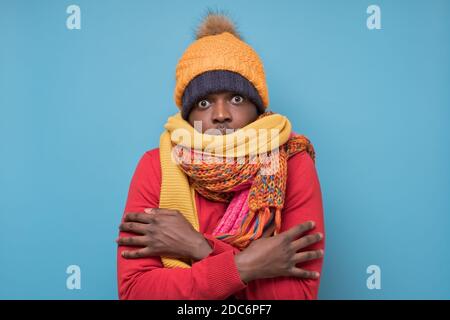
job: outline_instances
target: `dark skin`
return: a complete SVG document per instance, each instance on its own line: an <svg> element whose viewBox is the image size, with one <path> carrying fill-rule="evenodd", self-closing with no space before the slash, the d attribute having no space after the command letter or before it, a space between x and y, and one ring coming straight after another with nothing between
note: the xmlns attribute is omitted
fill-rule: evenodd
<svg viewBox="0 0 450 320"><path fill-rule="evenodd" d="M163 255L168 257L183 258L189 258L197 261L202 259L208 255L212 250L207 241L201 233L197 232L179 211L166 209L154 208L149 208L143 213L126 213L124 221L119 228L122 232L135 233L139 236L123 237L118 240L119 245L142 247L142 249L131 251L124 251L122 255L125 258L139 258L151 256L159 256Z"/></svg>
<svg viewBox="0 0 450 320"><path fill-rule="evenodd" d="M143 213L126 213L124 221L119 227L122 232L137 234L137 236L123 237L117 240L118 245L140 247L140 249L131 251L123 251L122 256L127 259L140 258L152 256L163 256L181 258L189 258L197 261L206 258L212 251L208 241L189 223L179 211L167 209L149 208ZM310 221L297 225L277 235L272 236L274 228L273 224L264 234L235 256L236 265L241 277L242 281L247 282L257 279L290 276L307 279L317 279L320 274L296 267L297 264L323 257L323 250L307 250L308 247L322 240L324 235L317 233L304 235L315 227L314 222ZM257 107L249 100L232 92L220 92L212 94L200 99L189 114L188 122L194 127L194 121L202 121L202 132L210 134L227 134L256 120L258 116Z"/></svg>

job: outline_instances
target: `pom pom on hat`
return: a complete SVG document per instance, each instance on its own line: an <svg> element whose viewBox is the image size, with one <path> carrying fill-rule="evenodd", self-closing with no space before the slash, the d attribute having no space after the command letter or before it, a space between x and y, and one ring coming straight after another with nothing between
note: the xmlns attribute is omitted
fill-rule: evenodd
<svg viewBox="0 0 450 320"><path fill-rule="evenodd" d="M208 11L207 15L203 21L199 26L196 32L196 39L199 39L203 37L212 35L216 35L220 34L224 32L228 32L236 37L242 41L242 38L236 29L236 27L233 21L223 13L217 13L213 11Z"/></svg>

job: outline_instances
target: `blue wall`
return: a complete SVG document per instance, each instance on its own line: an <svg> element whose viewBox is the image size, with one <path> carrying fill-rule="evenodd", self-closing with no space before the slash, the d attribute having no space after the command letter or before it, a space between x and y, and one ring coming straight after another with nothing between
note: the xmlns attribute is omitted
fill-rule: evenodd
<svg viewBox="0 0 450 320"><path fill-rule="evenodd" d="M49 299L117 299L115 240L131 177L140 156L147 150L157 146L163 122L177 110L173 101L174 73L177 60L192 40L192 32L208 6L229 10L247 40L261 56L265 64L272 110L289 116L296 131L310 137L317 151L317 166L323 194L327 234L327 248L320 294L321 299L365 299L450 298L450 235L450 151L450 26L449 1L191 1L1 1L0 6L0 284L0 298ZM66 285L66 267L73 264L79 265L82 271L81 290L67 290ZM366 28L367 7L372 4L381 7L381 31ZM68 30L66 7L76 3L81 9L81 30ZM368 290L366 267L378 264L382 273L380 290Z"/></svg>

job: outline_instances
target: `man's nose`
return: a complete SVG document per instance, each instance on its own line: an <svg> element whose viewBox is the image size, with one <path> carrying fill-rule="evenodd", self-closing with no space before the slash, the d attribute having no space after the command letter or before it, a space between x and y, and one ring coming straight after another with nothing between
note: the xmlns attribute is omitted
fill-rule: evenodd
<svg viewBox="0 0 450 320"><path fill-rule="evenodd" d="M218 123L229 122L233 119L232 118L227 101L224 99L218 99L213 107L212 116L212 122L214 123Z"/></svg>

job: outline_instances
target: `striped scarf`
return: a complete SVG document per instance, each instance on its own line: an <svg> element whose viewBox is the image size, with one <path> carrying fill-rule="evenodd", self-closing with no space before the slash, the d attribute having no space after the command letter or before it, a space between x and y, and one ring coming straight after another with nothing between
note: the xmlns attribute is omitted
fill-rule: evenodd
<svg viewBox="0 0 450 320"><path fill-rule="evenodd" d="M160 208L178 209L194 227L199 230L197 213L195 207L195 191L209 200L228 203L226 211L213 232L215 237L241 249L247 247L252 241L258 239L274 222L276 235L280 232L286 187L287 173L287 161L291 156L306 150L315 161L314 147L306 137L292 132L289 120L284 116L271 112L264 112L254 122L230 134L213 136L197 132L189 123L182 119L179 113L169 118L165 126L166 130L160 137L160 150L162 174L162 182L160 198ZM189 267L189 261L162 257L164 267ZM257 131L255 135L249 135L244 139L237 138L238 131L247 133L252 129L274 130L275 136L264 135ZM180 132L175 133L177 128L185 131L195 138L207 138L208 142L180 139ZM230 156L230 149L234 153Z"/></svg>

